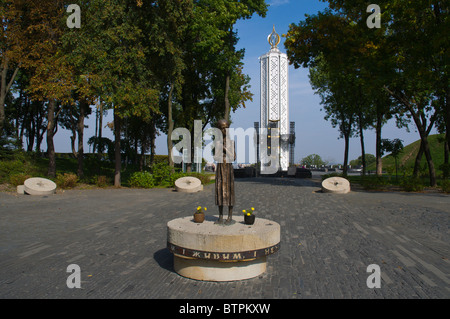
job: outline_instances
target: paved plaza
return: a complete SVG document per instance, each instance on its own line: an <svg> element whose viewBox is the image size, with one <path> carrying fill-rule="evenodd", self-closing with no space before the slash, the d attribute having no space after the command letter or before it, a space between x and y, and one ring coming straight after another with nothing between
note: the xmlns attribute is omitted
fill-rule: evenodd
<svg viewBox="0 0 450 319"><path fill-rule="evenodd" d="M214 185L207 186L203 192L194 194L178 193L170 189L154 189L150 190L126 189L69 190L50 196L22 196L0 192L0 298L97 298L242 299L349 298L450 298L450 196L438 193L422 194L354 191L346 196L321 193L319 179L258 178L236 180L236 214L252 206L256 208L257 216L278 222L281 226L281 248L278 253L269 257L267 272L257 278L236 282L215 283L195 281L181 277L173 271L173 257L166 247L167 224L170 220L191 215L199 205L208 207L208 214L218 214L214 204ZM81 273L81 289L69 289L66 283L68 276L67 267L72 264L80 265ZM381 272L381 288L367 288L368 266L373 264L379 265Z"/></svg>

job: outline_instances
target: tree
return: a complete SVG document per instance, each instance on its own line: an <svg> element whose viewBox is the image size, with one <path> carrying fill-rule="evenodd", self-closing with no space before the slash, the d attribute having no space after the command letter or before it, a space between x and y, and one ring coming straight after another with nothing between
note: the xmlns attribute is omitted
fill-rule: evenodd
<svg viewBox="0 0 450 319"><path fill-rule="evenodd" d="M47 101L47 155L49 159L48 176L55 177L56 173L55 149L53 139L57 127L57 117L60 106L59 101L71 101L71 92L73 88L73 81L72 77L73 71L63 55L59 51L61 44L61 37L66 27L61 18L65 13L64 1L60 0L32 1L16 0L11 8L16 15L16 23L27 26L22 29L20 38L26 46L26 51L22 47L16 50L20 52L20 64L31 73L29 89L34 99L41 101Z"/></svg>
<svg viewBox="0 0 450 319"><path fill-rule="evenodd" d="M436 186L436 178L432 159L428 144L428 123L434 122L436 113L442 114L448 131L449 126L450 114L449 94L450 90L448 68L450 41L447 32L450 26L449 9L448 1L416 1L396 0L379 2L382 12L382 29L371 33L377 34L377 39L373 42L374 52L386 52L384 61L388 61L382 73L376 75L384 84L385 89L395 103L406 110L412 118L419 132L423 147L423 151L427 159L431 186ZM363 28L364 23L360 8L368 4L362 0L329 0L330 7L360 24Z"/></svg>
<svg viewBox="0 0 450 319"><path fill-rule="evenodd" d="M382 142L382 152L385 153L390 153L390 154L395 160L396 175L396 179L398 179L398 158L401 153L402 152L404 147L403 145L403 141L399 139L390 140L388 139L383 139Z"/></svg>
<svg viewBox="0 0 450 319"><path fill-rule="evenodd" d="M363 162L367 163L365 165L367 166L369 166L377 161L375 155L371 154L365 154L365 160L364 162L362 157L363 156L361 156L354 160L350 161L350 165L355 166L360 166L365 164L363 164Z"/></svg>
<svg viewBox="0 0 450 319"><path fill-rule="evenodd" d="M21 19L17 19L21 12L16 10L13 0L8 1L2 1L0 5L0 13L2 21L0 32L0 54L1 58L0 73L0 139L2 136L6 118L5 111L5 104L6 98L15 80L21 66L20 57L24 43L22 34L24 26Z"/></svg>
<svg viewBox="0 0 450 319"><path fill-rule="evenodd" d="M346 140L344 166L344 173L347 167L349 138L358 132L361 140L361 151L365 154L363 130L371 126L375 126L377 130L377 146L381 140L381 128L390 113L390 103L385 103L387 99L383 89L383 84L375 75L384 70L383 63L388 65L389 61L385 61L383 52L374 50L373 39L368 36L366 31L356 22L345 16L328 9L313 16L306 16L306 19L298 24L291 24L285 44L289 58L294 67L309 67L311 83L321 97L327 114L326 119L331 120L334 127L338 127L342 137ZM377 164L377 170L381 175L381 157L378 147L377 156L379 160ZM378 33L375 39L379 37Z"/></svg>
<svg viewBox="0 0 450 319"><path fill-rule="evenodd" d="M244 50L235 50L238 39L237 34L233 29L234 24L240 19L248 19L256 13L264 17L268 7L263 0L251 1L202 0L194 2L191 16L180 40L175 42L177 48L182 55L169 56L169 62L175 57L181 57L180 65L182 86L178 85L176 81L169 81L164 87L163 97L164 103L169 106L165 112L168 119L162 130L168 131L168 142L169 154L171 154L172 144L170 131L175 127L185 127L193 134L195 120L201 120L203 124L202 130L224 117L229 118L230 113L240 107L245 107L245 103L252 98L249 88L249 77L243 74L242 60L244 56Z"/></svg>
<svg viewBox="0 0 450 319"><path fill-rule="evenodd" d="M314 166L314 167L318 167L329 164L323 160L322 159L319 155L315 154L312 154L307 156L301 160L300 164L303 165L311 167Z"/></svg>
<svg viewBox="0 0 450 319"><path fill-rule="evenodd" d="M158 102L158 89L157 82L148 63L148 58L151 46L147 42L145 34L152 23L146 19L147 15L154 12L157 7L157 1L140 2L132 1L97 1L88 1L81 3L83 15L86 25L79 30L72 30L72 34L67 34L65 41L66 47L73 49L71 54L66 51L70 60L80 71L76 88L81 100L88 100L95 95L100 96L105 105L114 110L115 161L114 185L120 188L121 180L122 161L121 154L121 133L123 118L138 117L144 120L149 120L153 113L157 112Z"/></svg>

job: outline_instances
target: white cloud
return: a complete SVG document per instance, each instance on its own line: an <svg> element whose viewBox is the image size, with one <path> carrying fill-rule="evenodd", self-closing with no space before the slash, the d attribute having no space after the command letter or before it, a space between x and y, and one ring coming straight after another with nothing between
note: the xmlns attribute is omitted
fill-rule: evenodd
<svg viewBox="0 0 450 319"><path fill-rule="evenodd" d="M270 6L279 6L287 4L291 1L289 0L271 0L269 3Z"/></svg>

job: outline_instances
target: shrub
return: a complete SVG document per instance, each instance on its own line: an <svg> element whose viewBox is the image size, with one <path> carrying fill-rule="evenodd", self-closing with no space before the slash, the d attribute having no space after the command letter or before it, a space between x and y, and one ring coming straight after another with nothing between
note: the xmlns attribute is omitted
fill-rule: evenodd
<svg viewBox="0 0 450 319"><path fill-rule="evenodd" d="M155 185L164 186L168 186L171 184L171 180L172 180L170 176L173 175L173 168L165 162L161 162L161 163L154 164L151 168L152 174L155 181Z"/></svg>
<svg viewBox="0 0 450 319"><path fill-rule="evenodd" d="M370 190L380 190L386 187L389 183L390 182L383 177L381 176L366 176L361 180L361 184L365 189Z"/></svg>
<svg viewBox="0 0 450 319"><path fill-rule="evenodd" d="M10 181L9 180L9 176L23 174L24 172L24 163L20 160L15 159L17 160L4 160L0 161L0 179L6 182Z"/></svg>
<svg viewBox="0 0 450 319"><path fill-rule="evenodd" d="M57 174L56 178L56 182L57 186L63 189L69 189L75 187L78 181L78 176L74 174L70 173L66 173L62 174Z"/></svg>
<svg viewBox="0 0 450 319"><path fill-rule="evenodd" d="M140 188L153 188L155 185L155 179L153 175L151 173L147 172L136 172L129 178L129 183L131 187Z"/></svg>
<svg viewBox="0 0 450 319"><path fill-rule="evenodd" d="M27 179L31 178L31 176L26 174L18 173L20 174L14 174L9 177L10 183L11 184L14 186L16 186L23 185L24 183Z"/></svg>
<svg viewBox="0 0 450 319"><path fill-rule="evenodd" d="M439 168L442 170L443 176L443 178L446 179L450 177L450 164L445 164L446 163L442 164Z"/></svg>
<svg viewBox="0 0 450 319"><path fill-rule="evenodd" d="M199 179L201 181L202 185L208 185L210 183L211 179L210 175L201 173L192 173L188 175L194 177L195 177Z"/></svg>
<svg viewBox="0 0 450 319"><path fill-rule="evenodd" d="M410 192L415 192L422 191L424 188L424 186L422 182L419 178L413 178L415 177L405 178L407 177L403 178L400 184L400 185L405 191Z"/></svg>
<svg viewBox="0 0 450 319"><path fill-rule="evenodd" d="M450 180L444 180L441 184L441 188L443 192L448 193L450 193Z"/></svg>
<svg viewBox="0 0 450 319"><path fill-rule="evenodd" d="M102 175L100 176L96 175L92 178L91 183L99 187L106 187L109 183L108 178L106 176Z"/></svg>

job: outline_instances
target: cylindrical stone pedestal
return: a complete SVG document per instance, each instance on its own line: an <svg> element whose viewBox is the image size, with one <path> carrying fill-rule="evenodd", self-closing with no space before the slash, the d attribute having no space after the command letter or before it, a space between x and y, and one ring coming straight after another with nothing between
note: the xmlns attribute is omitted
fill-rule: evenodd
<svg viewBox="0 0 450 319"><path fill-rule="evenodd" d="M257 218L254 225L245 225L243 216L234 217L236 223L230 226L223 226L214 224L218 217L208 216L204 223L198 224L194 222L192 216L173 220L168 223L168 248L174 255L174 269L180 275L192 279L204 281L234 281L247 279L259 276L266 271L267 259L266 257L278 251L280 246L280 224L269 220Z"/></svg>

